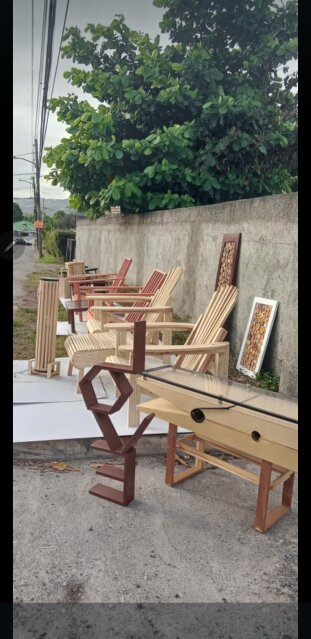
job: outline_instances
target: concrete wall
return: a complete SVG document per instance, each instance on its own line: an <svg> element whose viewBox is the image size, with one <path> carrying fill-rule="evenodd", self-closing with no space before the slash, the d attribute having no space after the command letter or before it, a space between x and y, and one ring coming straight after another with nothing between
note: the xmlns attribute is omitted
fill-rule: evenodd
<svg viewBox="0 0 311 639"><path fill-rule="evenodd" d="M155 267L167 270L180 263L185 271L173 297L174 308L179 316L189 316L193 321L206 308L214 289L222 238L225 233L242 233L238 271L236 283L240 290L239 300L229 323L229 337L233 353L237 356L241 346L253 300L257 296L278 300L279 305L263 366L281 375L280 391L297 395L297 193L286 194L231 202L214 205L155 212L142 215L119 215L103 217L95 221L84 220L78 221L76 259L85 259L89 266L97 266L100 272L113 272L119 268L120 263L125 256L133 257L133 261L127 281L131 283L143 283Z"/></svg>

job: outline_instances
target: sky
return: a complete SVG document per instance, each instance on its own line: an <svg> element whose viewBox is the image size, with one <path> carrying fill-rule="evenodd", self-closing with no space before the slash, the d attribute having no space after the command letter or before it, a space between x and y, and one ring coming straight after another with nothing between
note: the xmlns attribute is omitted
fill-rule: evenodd
<svg viewBox="0 0 311 639"><path fill-rule="evenodd" d="M27 154L24 160L13 160L13 197L32 197L32 189L30 184L25 182L31 180L32 165L25 160L32 160L32 122L35 118L39 70L43 8L43 0L34 0L34 66L33 75L34 97L34 115L32 119L32 81L31 58L31 0L14 0L13 9L13 154L17 156ZM110 24L115 14L122 13L129 27L149 33L152 38L160 32L158 25L162 16L162 10L155 8L152 4L152 0L70 0L66 26L78 26L82 31L87 23ZM57 97L73 91L83 100L83 92L70 84L62 77L64 71L74 65L71 60L60 60L53 95ZM57 121L56 114L50 113L49 118L45 146L56 146L66 134L65 125ZM51 76L53 79L67 0L58 0L55 26L53 59ZM61 188L53 186L42 177L40 186L42 198L63 198L70 195ZM41 175L47 174L47 167L42 163ZM90 103L99 104L88 95L86 97Z"/></svg>
<svg viewBox="0 0 311 639"><path fill-rule="evenodd" d="M14 0L13 9L13 154L17 156L25 155L24 159L13 160L13 197L32 197L32 188L30 183L32 167L26 160L31 160L32 145L34 137L34 122L36 110L39 69L43 8L44 0L34 0L34 37L33 100L34 106L32 110L31 27L31 0ZM110 24L115 14L122 13L129 27L149 33L152 38L160 33L159 24L164 10L153 7L152 0L70 0L66 26L78 26L82 32L87 23ZM72 87L63 77L63 72L75 64L70 60L60 58L53 94L56 97L66 95L70 92L76 93L80 99L86 98L91 104L99 104L89 94L85 96L77 87ZM59 47L67 0L58 0L55 26L53 59L51 77L53 78ZM56 114L50 113L49 118L45 146L56 146L66 134L65 125L57 121ZM41 197L54 199L68 197L69 193L58 187L53 186L41 176ZM42 163L41 175L47 174L48 168ZM161 34L161 43L166 44L167 36ZM291 71L297 68L297 63L290 64Z"/></svg>

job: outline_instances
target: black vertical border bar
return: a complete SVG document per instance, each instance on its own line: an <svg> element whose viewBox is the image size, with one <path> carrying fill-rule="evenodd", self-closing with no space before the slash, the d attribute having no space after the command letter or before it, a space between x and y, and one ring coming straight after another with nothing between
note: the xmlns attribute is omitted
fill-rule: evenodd
<svg viewBox="0 0 311 639"><path fill-rule="evenodd" d="M311 48L309 33L311 25L311 7L309 2L299 2L299 17L298 28L299 56L298 60L299 76L299 141L298 148L299 170L299 207L298 240L299 253L298 268L299 277L298 296L299 329L298 333L299 353L299 501L299 542L298 546L299 568L299 637L311 637L311 577L310 554L310 462L311 438L309 397L310 393L310 348L306 348L310 338L310 308L308 302L310 286L310 248L309 215L310 205L310 172L309 168L311 93L310 70Z"/></svg>
<svg viewBox="0 0 311 639"><path fill-rule="evenodd" d="M1 556L0 599L0 637L10 637L12 633L12 525L12 389L12 365L13 319L12 289L13 279L13 259L3 259L1 252L0 259L2 288L1 293L2 304L1 321L1 366L2 370L1 381L1 399L2 415L0 432L1 436L1 443L0 484L2 488L1 503ZM0 4L1 42L1 80L2 84L1 115L1 153L2 157L1 176L1 214L0 235L13 238L12 198L13 114L12 102L13 98L12 60L13 24L13 2L7 1Z"/></svg>

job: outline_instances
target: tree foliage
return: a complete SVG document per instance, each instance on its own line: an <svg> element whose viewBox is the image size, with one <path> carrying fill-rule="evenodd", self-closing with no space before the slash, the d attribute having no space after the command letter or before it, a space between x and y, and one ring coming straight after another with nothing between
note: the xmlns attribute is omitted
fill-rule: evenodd
<svg viewBox="0 0 311 639"><path fill-rule="evenodd" d="M13 202L13 223L23 220L23 213L19 205L15 202Z"/></svg>
<svg viewBox="0 0 311 639"><path fill-rule="evenodd" d="M75 229L76 227L76 215L70 213L66 214L63 210L58 210L60 211L56 211L51 219L53 224L53 228L58 229Z"/></svg>
<svg viewBox="0 0 311 639"><path fill-rule="evenodd" d="M297 2L292 0L281 6L270 0L191 0L153 0L154 5L165 10L159 27L170 36L170 44L162 47L159 35L152 41L149 35L129 29L121 15L117 15L109 26L87 24L84 36L77 27L70 27L65 34L62 55L81 66L73 67L64 74L73 87L78 87L99 101L95 109L87 100L79 101L74 93L50 101L50 109L57 112L59 120L67 124L67 135L56 147L47 149L45 161L50 169L49 179L71 192L70 205L91 217L98 217L111 206L120 205L123 212L139 212L204 204L292 191L295 169L290 162L296 142L296 96L291 90L297 78L288 74L287 61L297 56L296 22ZM283 84L279 72L282 67L285 77Z"/></svg>
<svg viewBox="0 0 311 639"><path fill-rule="evenodd" d="M44 247L47 253L57 258L63 257L64 258L66 257L67 239L74 239L75 235L74 231L67 230L61 229L54 229L47 232L44 237Z"/></svg>

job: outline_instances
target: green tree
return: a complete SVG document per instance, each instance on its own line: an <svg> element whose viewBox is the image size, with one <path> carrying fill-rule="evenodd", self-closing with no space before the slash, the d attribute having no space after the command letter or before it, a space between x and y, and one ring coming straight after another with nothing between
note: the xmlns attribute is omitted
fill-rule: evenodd
<svg viewBox="0 0 311 639"><path fill-rule="evenodd" d="M23 219L32 223L36 220L36 218L35 214L27 214L29 215L24 214Z"/></svg>
<svg viewBox="0 0 311 639"><path fill-rule="evenodd" d="M48 215L43 211L44 222L43 235L44 237L50 230L54 230L55 226L54 224L53 217L52 217Z"/></svg>
<svg viewBox="0 0 311 639"><path fill-rule="evenodd" d="M67 214L62 210L58 210L60 211L55 212L52 219L53 221L53 228L58 229L74 229L76 226L76 216L73 214Z"/></svg>
<svg viewBox="0 0 311 639"><path fill-rule="evenodd" d="M13 202L13 223L23 220L23 213L19 205L15 202Z"/></svg>
<svg viewBox="0 0 311 639"><path fill-rule="evenodd" d="M62 55L85 67L74 67L63 74L72 85L81 88L99 101L97 108L71 94L50 101L50 109L57 112L59 120L67 124L67 135L56 147L47 149L45 161L50 169L48 178L71 192L71 206L91 217L97 217L113 205L120 205L123 212L144 212L152 210L204 204L291 191L295 172L289 161L296 143L296 96L291 90L297 78L287 75L283 83L279 71L297 53L296 25L297 1L290 0L282 7L271 0L222 0L221 6L214 0L154 0L153 5L166 9L159 27L170 36L171 44L161 48L159 36L152 41L148 35L130 29L119 14L109 26L87 24L84 37L76 26L69 28L65 33Z"/></svg>

